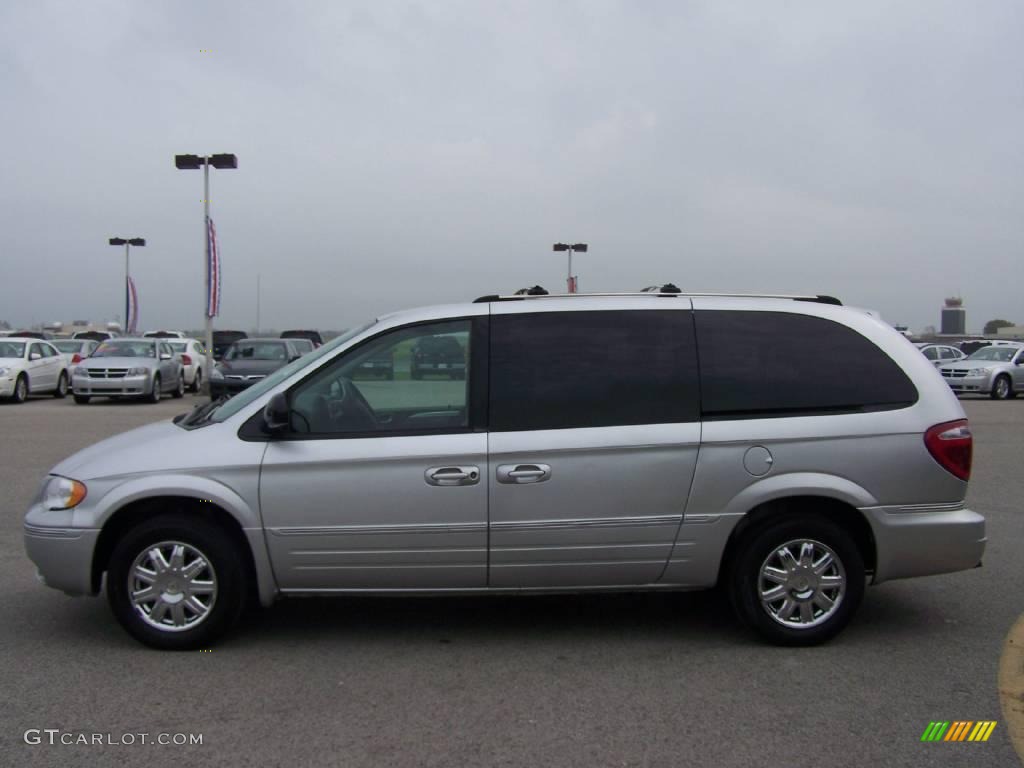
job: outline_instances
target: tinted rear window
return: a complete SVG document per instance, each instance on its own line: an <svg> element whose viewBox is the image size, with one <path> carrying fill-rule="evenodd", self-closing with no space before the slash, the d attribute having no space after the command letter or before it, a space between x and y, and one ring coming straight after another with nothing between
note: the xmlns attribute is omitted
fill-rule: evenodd
<svg viewBox="0 0 1024 768"><path fill-rule="evenodd" d="M491 317L490 424L491 431L514 431L695 421L700 417L692 315L689 311L669 310L642 311L592 311L503 315Z"/></svg>
<svg viewBox="0 0 1024 768"><path fill-rule="evenodd" d="M820 413L894 409L910 405L917 401L917 390L901 368L870 340L844 325L822 318L789 313L703 310L695 313L701 375L702 408L705 418L755 418Z"/></svg>

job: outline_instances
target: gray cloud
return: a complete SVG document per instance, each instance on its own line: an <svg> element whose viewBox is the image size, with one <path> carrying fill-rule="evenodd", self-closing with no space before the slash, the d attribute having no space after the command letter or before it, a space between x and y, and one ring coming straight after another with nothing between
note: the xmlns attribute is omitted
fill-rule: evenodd
<svg viewBox="0 0 1024 768"><path fill-rule="evenodd" d="M962 291L972 328L997 315L1024 322L1016 281L1024 240L1024 130L1022 6L1010 0L973 4L921 0L899 3L538 2L486 3L467 1L256 4L112 1L91 3L41 2L6 4L0 12L0 80L7 150L1 158L0 252L8 279L0 283L0 316L18 324L76 317L109 318L120 311L122 260L106 237L141 234L150 244L132 258L146 326L196 327L202 319L202 175L173 169L175 152L232 151L241 159L238 171L212 171L213 209L225 256L223 327L248 327L254 322L255 275L262 274L265 325L339 328L400 307L457 300L534 283L563 286L564 260L549 251L556 239L587 240L592 251L577 262L583 290L625 290L669 279L691 290L825 291L916 327L935 323L943 296Z"/></svg>

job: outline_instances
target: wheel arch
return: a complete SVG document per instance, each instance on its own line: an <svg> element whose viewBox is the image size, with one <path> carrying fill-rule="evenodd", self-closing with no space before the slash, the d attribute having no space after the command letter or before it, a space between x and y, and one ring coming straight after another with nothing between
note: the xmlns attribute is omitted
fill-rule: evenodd
<svg viewBox="0 0 1024 768"><path fill-rule="evenodd" d="M241 553L246 571L261 605L270 605L276 596L277 590L263 537L263 530L257 523L255 527L248 526L220 500L197 495L182 494L180 490L176 493L166 492L125 499L104 521L94 549L91 570L91 585L94 595L101 590L103 575L108 570L110 558L117 541L128 531L144 520L164 512L170 512L211 521L226 533Z"/></svg>
<svg viewBox="0 0 1024 768"><path fill-rule="evenodd" d="M758 504L743 515L731 531L721 558L718 576L719 583L728 574L740 542L751 534L755 534L766 525L787 518L799 516L817 517L837 524L849 534L863 559L866 573L873 577L877 562L877 547L872 529L869 522L857 507L847 501L832 496L818 495L793 495L773 499Z"/></svg>

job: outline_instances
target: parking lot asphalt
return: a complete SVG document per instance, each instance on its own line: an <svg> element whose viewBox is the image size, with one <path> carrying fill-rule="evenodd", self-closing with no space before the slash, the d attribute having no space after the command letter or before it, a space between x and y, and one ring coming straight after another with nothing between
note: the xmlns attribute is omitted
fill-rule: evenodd
<svg viewBox="0 0 1024 768"><path fill-rule="evenodd" d="M119 628L102 599L70 598L38 584L22 543L22 514L47 470L65 456L103 437L187 410L198 398L152 404L97 402L84 407L44 397L22 405L0 404L0 585L0 765L101 765L412 766L1005 766L1018 765L1000 706L997 679L1004 639L1024 607L1021 564L1024 547L1024 398L1012 401L963 400L975 434L975 467L967 502L987 517L989 542L983 569L871 587L853 624L827 646L807 649L769 648L742 631L716 593L469 598L293 599L254 614L211 652L165 653L142 648ZM126 734L202 734L202 745L104 744L25 744L28 729L51 729L127 742ZM999 720L988 743L921 743L922 732L932 720Z"/></svg>

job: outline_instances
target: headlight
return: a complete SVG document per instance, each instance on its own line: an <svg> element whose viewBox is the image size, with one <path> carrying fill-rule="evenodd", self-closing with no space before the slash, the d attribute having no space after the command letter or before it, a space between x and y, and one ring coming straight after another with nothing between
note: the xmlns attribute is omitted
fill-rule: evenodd
<svg viewBox="0 0 1024 768"><path fill-rule="evenodd" d="M990 370L986 368L976 368L968 370L968 375L973 376L982 376L986 375Z"/></svg>
<svg viewBox="0 0 1024 768"><path fill-rule="evenodd" d="M87 376L88 372L87 367L83 366L76 366L73 370L72 374L75 376Z"/></svg>
<svg viewBox="0 0 1024 768"><path fill-rule="evenodd" d="M85 485L79 481L57 476L52 476L47 481L43 489L42 500L48 510L56 510L71 509L83 501L86 496L87 490Z"/></svg>
<svg viewBox="0 0 1024 768"><path fill-rule="evenodd" d="M224 376L221 370L215 367L211 374L211 380L223 380Z"/></svg>
<svg viewBox="0 0 1024 768"><path fill-rule="evenodd" d="M9 374L11 370L12 369L8 368L0 367L0 376L5 376Z"/></svg>
<svg viewBox="0 0 1024 768"><path fill-rule="evenodd" d="M134 367L129 369L127 375L146 375L149 370L145 367Z"/></svg>

